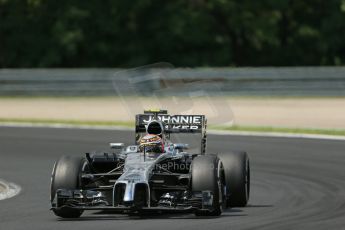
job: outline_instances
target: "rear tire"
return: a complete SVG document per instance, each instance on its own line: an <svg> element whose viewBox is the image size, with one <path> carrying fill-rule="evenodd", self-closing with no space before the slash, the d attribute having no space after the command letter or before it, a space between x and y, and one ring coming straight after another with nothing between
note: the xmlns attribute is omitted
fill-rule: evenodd
<svg viewBox="0 0 345 230"><path fill-rule="evenodd" d="M80 173L82 169L83 165L85 161L84 159L80 157L62 156L55 164L53 170L51 180L51 203L54 199L56 194L57 189L68 189L75 190L80 188ZM83 211L70 209L62 209L58 210L53 210L56 216L64 218L76 218L80 217Z"/></svg>
<svg viewBox="0 0 345 230"><path fill-rule="evenodd" d="M232 152L226 153L218 154L219 159L222 161L224 169L228 196L227 203L227 207L243 207L247 205L249 199L250 189L250 173L249 160L248 156L246 152Z"/></svg>
<svg viewBox="0 0 345 230"><path fill-rule="evenodd" d="M192 191L194 192L211 191L213 194L213 209L209 211L196 211L196 216L217 216L221 215L222 211L222 198L223 200L222 185L225 184L221 182L222 174L222 165L217 156L213 155L202 155L195 158L192 163Z"/></svg>

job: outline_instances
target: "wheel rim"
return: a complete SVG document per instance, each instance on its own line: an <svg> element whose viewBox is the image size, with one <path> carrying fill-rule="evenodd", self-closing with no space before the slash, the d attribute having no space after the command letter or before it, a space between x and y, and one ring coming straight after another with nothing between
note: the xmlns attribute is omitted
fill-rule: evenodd
<svg viewBox="0 0 345 230"><path fill-rule="evenodd" d="M247 160L246 167L246 173L245 184L246 194L246 198L247 202L249 200L250 186L250 173L249 160Z"/></svg>
<svg viewBox="0 0 345 230"><path fill-rule="evenodd" d="M221 205L220 206L220 207L222 211L225 207L226 209L226 203L227 189L226 187L224 169L222 164L220 160L219 162L218 171L218 183L219 195Z"/></svg>

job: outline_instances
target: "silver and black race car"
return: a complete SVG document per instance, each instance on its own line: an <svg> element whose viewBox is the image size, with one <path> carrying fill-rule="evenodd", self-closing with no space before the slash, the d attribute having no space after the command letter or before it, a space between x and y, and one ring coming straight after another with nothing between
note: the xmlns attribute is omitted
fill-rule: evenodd
<svg viewBox="0 0 345 230"><path fill-rule="evenodd" d="M109 143L113 153L92 154L86 153L84 157L64 156L57 160L53 168L51 182L51 210L58 216L64 218L75 218L80 217L84 210L100 210L107 213L137 214L154 212L163 213L194 213L201 216L217 216L221 214L223 209L229 207L245 207L249 199L250 179L249 159L246 152L206 153L206 127L207 121L204 115L168 115L166 110L150 110L136 116L136 125L135 129L136 135L134 145L125 146L121 143ZM146 135L158 135L164 142L164 147L160 153L152 153L145 148L140 148L140 140ZM187 152L188 144L182 143L173 143L170 136L181 134L198 134L199 144L199 152Z"/></svg>

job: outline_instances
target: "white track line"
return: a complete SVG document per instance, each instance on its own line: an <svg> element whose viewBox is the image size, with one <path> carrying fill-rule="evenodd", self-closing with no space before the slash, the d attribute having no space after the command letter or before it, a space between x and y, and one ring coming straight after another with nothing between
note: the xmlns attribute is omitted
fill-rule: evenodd
<svg viewBox="0 0 345 230"><path fill-rule="evenodd" d="M295 138L317 139L334 140L345 140L345 136L326 135L316 134L298 134L290 133L268 132L264 132L236 131L208 130L208 134L216 135L220 135L253 136L272 137ZM57 124L47 124L41 123L43 124L35 123L0 123L0 127L33 127L56 128L60 128L83 129L107 130L115 130L132 131L135 129L122 126L107 126L109 127L101 126L79 125Z"/></svg>
<svg viewBox="0 0 345 230"><path fill-rule="evenodd" d="M2 189L0 189L0 200L8 199L15 196L19 194L21 190L21 188L20 186L10 182L6 182L6 181L0 179L0 185Z"/></svg>

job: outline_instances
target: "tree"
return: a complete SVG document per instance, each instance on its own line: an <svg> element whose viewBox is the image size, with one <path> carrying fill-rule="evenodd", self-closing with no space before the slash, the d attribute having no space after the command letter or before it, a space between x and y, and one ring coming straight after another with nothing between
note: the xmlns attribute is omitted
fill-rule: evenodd
<svg viewBox="0 0 345 230"><path fill-rule="evenodd" d="M169 62L176 66L284 66L307 65L342 65L345 61L345 0L260 0L256 1L244 0L180 0L170 1L148 0L116 1L106 0L101 1L91 0L87 1L79 0L60 1L46 0L0 0L0 67L133 67L162 61Z"/></svg>

